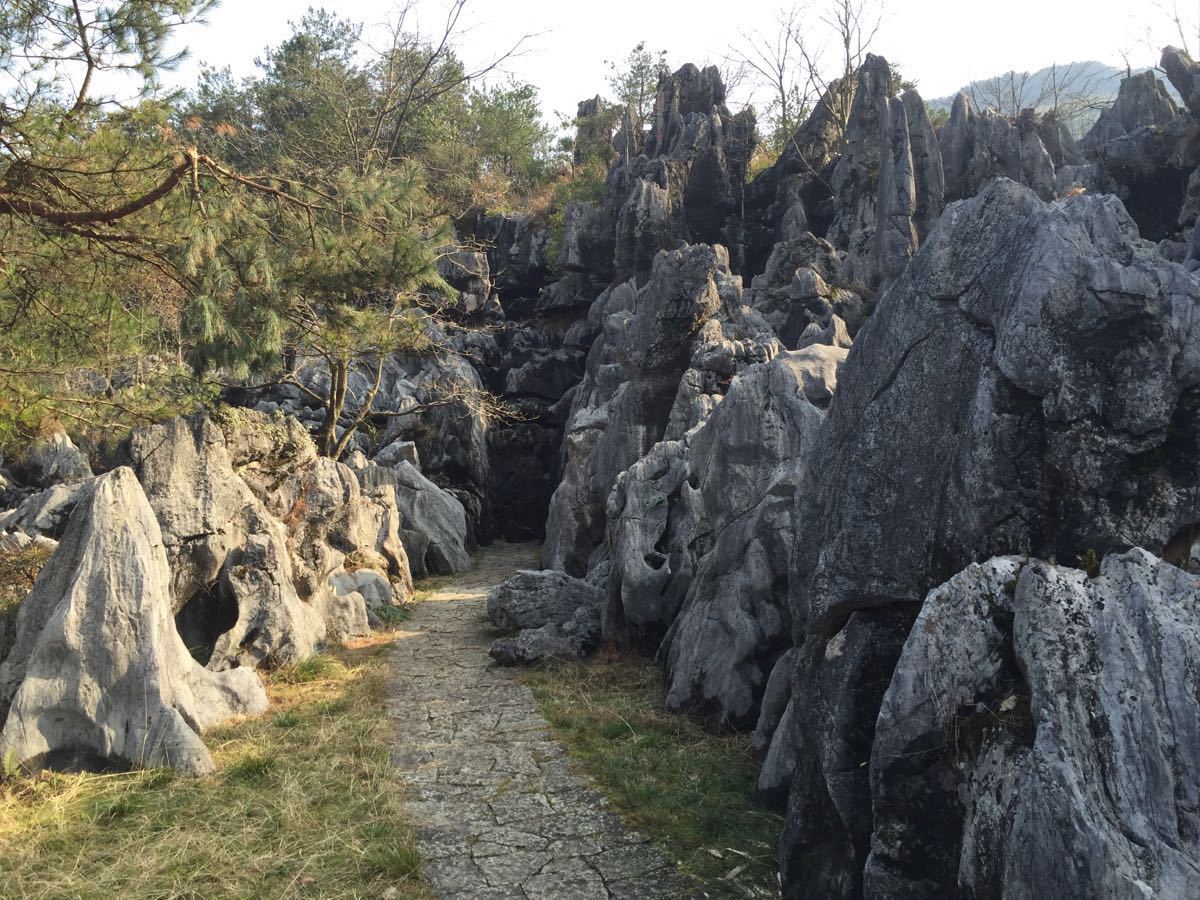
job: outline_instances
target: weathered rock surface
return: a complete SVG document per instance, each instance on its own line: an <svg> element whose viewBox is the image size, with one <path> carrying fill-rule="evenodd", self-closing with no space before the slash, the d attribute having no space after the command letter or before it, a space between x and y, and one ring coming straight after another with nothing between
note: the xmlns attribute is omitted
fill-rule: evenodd
<svg viewBox="0 0 1200 900"><path fill-rule="evenodd" d="M91 768L167 765L192 776L212 771L212 761L198 734L231 715L260 713L267 707L266 693L250 668L220 673L207 671L192 659L172 622L171 581L167 558L156 517L132 471L121 467L89 484L59 545L19 611L16 643L0 670L0 755L10 753L26 767Z"/></svg>
<svg viewBox="0 0 1200 900"><path fill-rule="evenodd" d="M1148 70L1122 80L1117 97L1112 105L1102 110L1096 122L1083 139L1082 146L1086 149L1098 149L1108 142L1125 136L1142 127L1168 125L1178 117L1179 109L1162 83L1152 71Z"/></svg>
<svg viewBox="0 0 1200 900"><path fill-rule="evenodd" d="M530 664L552 659L582 659L596 650L602 637L601 621L602 615L599 591L593 603L579 606L564 623L549 622L539 627L524 629L515 636L494 640L488 654L500 664L508 666Z"/></svg>
<svg viewBox="0 0 1200 900"><path fill-rule="evenodd" d="M368 463L358 470L357 477L364 487L376 493L391 491L401 520L400 531L413 577L420 578L430 574L459 574L469 570L471 563L467 542L468 527L466 513L460 501L425 477L410 462L402 461L394 466L386 467Z"/></svg>
<svg viewBox="0 0 1200 900"><path fill-rule="evenodd" d="M944 178L935 134L918 95L906 100L892 96L893 75L885 59L869 54L857 75L857 85L845 136L846 146L834 169L831 184L835 209L828 236L835 246L847 248L842 273L851 282L874 288L890 282L901 272L918 246L919 238L915 217L926 231L940 213L943 200ZM918 143L917 165L914 161L914 140Z"/></svg>
<svg viewBox="0 0 1200 900"><path fill-rule="evenodd" d="M782 354L769 364L749 369L734 382L727 395L689 441L687 475L682 491L682 515L692 520L690 552L696 557L678 615L674 616L659 652L666 664L668 709L716 712L724 721L743 727L754 724L765 683L778 657L791 646L791 620L785 597L793 545L792 520L794 493L810 463L823 416L806 395L800 354ZM666 563L648 547L643 558L648 562ZM614 558L614 573L623 561Z"/></svg>
<svg viewBox="0 0 1200 900"><path fill-rule="evenodd" d="M1194 661L1200 656L1200 580L1140 549L1107 557L1094 581L1081 571L1013 556L971 566L929 594L904 648L881 708L870 765L875 834L863 884L865 896L962 895L1000 897L1194 896L1200 888L1200 812L1190 799L1200 795L1200 705Z"/></svg>
<svg viewBox="0 0 1200 900"><path fill-rule="evenodd" d="M787 894L857 893L868 850L871 728L919 600L929 588L978 558L1015 552L1067 560L1124 549L1135 543L1158 553L1200 519L1200 390L1200 283L1141 239L1118 200L1089 195L1047 205L1011 181L995 181L979 197L950 207L904 275L885 294L842 370L838 394L814 457L823 461L798 493L795 562L791 578L792 614L799 655L793 686L798 759L782 856Z"/></svg>
<svg viewBox="0 0 1200 900"><path fill-rule="evenodd" d="M585 581L553 570L522 570L489 592L486 601L487 616L495 627L505 630L537 628L548 623L559 625L566 623L580 606L599 606L600 592Z"/></svg>
<svg viewBox="0 0 1200 900"><path fill-rule="evenodd" d="M749 110L734 115L725 105L725 87L715 66L700 69L690 63L658 82L653 125L641 153L619 161L609 174L608 218L615 224L615 281L634 278L642 285L648 279L657 253L692 243L717 243L738 248L740 213L748 164L753 147L754 117Z"/></svg>
<svg viewBox="0 0 1200 900"><path fill-rule="evenodd" d="M215 669L249 666L271 667L296 662L316 652L323 640L350 636L366 618L366 609L346 609L347 600L330 583L353 555L359 565L375 566L391 578L399 601L412 594L407 558L399 537L400 517L392 493L365 494L351 468L317 456L309 438L296 421L241 410L224 431L205 416L179 418L134 432L124 453L142 483L159 522L171 567L173 610L187 645L210 654L208 667Z"/></svg>
<svg viewBox="0 0 1200 900"><path fill-rule="evenodd" d="M64 431L56 431L48 438L34 444L22 460L13 466L14 473L19 480L41 487L49 487L53 485L77 483L92 478L93 472L87 456L76 446Z"/></svg>
<svg viewBox="0 0 1200 900"><path fill-rule="evenodd" d="M807 341L814 325L821 341L849 345L849 341L862 325L873 307L873 302L861 294L831 284L843 283L841 255L826 241L806 232L797 238L776 243L766 263L766 270L756 277L745 293L744 303L767 320L786 349L797 349ZM836 317L845 331L844 341L837 333Z"/></svg>
<svg viewBox="0 0 1200 900"><path fill-rule="evenodd" d="M543 560L545 566L581 576L588 570L591 556L604 540L606 498L618 475L648 451L664 434L682 375L688 367L695 347L694 338L723 305L718 281L728 274L727 259L711 246L694 246L658 256L649 282L635 294L627 289L611 293L602 333L590 350L584 379L574 395L566 428L564 477L551 500Z"/></svg>
<svg viewBox="0 0 1200 900"><path fill-rule="evenodd" d="M31 537L38 535L55 538L61 535L76 504L86 489L86 481L67 484L56 484L26 498L19 506L7 513L0 513L0 533L21 533Z"/></svg>

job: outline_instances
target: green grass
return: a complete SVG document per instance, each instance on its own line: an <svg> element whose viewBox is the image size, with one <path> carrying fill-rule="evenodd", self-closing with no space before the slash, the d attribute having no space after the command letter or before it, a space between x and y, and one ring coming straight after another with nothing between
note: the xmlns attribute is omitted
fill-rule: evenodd
<svg viewBox="0 0 1200 900"><path fill-rule="evenodd" d="M666 712L661 705L662 679L656 666L640 658L574 663L558 663L527 671L523 677L555 732L628 821L654 838L680 870L693 877L709 896L777 896L777 849L782 819L760 807L751 797L757 774L749 735L713 732L694 719Z"/></svg>
<svg viewBox="0 0 1200 900"><path fill-rule="evenodd" d="M214 775L200 779L184 779L167 770L101 775L42 774L0 784L0 897L144 898L427 897L403 806L402 786L389 763L390 727L386 714L388 637L381 637L269 676L272 713L257 719L239 721L208 733L206 740L218 768Z"/></svg>

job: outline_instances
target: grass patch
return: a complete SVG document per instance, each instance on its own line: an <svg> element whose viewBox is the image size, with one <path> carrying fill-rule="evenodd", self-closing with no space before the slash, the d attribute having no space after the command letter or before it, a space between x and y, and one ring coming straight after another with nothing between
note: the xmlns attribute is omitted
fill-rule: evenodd
<svg viewBox="0 0 1200 900"><path fill-rule="evenodd" d="M462 576L429 576L420 580L414 584L414 593L409 603L414 604L426 600L444 588L460 581Z"/></svg>
<svg viewBox="0 0 1200 900"><path fill-rule="evenodd" d="M273 713L210 731L206 738L218 770L206 779L182 779L167 769L114 775L44 774L0 784L0 897L145 898L428 897L402 804L402 785L389 763L390 725L383 711L388 692L387 661L390 638L380 637L267 677Z"/></svg>
<svg viewBox="0 0 1200 900"><path fill-rule="evenodd" d="M42 568L53 553L52 549L40 546L34 546L18 552L0 554L0 663L7 656L15 639L17 613Z"/></svg>
<svg viewBox="0 0 1200 900"><path fill-rule="evenodd" d="M399 625L412 619L412 613L411 602L400 606L384 606L376 610L376 615L385 628L394 628Z"/></svg>
<svg viewBox="0 0 1200 900"><path fill-rule="evenodd" d="M670 858L710 896L778 896L777 849L783 819L759 806L751 797L757 774L749 735L713 732L694 719L666 712L662 705L662 677L656 666L642 659L597 660L589 663L557 663L527 671L523 677L555 732L628 821L652 836Z"/></svg>

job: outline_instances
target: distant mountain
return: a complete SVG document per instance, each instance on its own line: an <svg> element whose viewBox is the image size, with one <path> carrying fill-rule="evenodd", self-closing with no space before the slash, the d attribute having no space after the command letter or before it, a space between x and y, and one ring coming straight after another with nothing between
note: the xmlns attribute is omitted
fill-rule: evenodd
<svg viewBox="0 0 1200 900"><path fill-rule="evenodd" d="M960 88L978 105L998 106L1005 112L1012 112L1031 107L1043 111L1054 107L1055 84L1059 86L1059 96L1069 95L1074 102L1069 104L1073 111L1068 118L1068 125L1077 136L1082 135L1098 117L1100 110L1115 99L1121 82L1127 75L1126 70L1096 61L1081 61L1046 67L1031 73L1010 72L972 82ZM928 104L931 109L950 109L957 91L951 95L930 100ZM1178 102L1178 95L1168 84L1171 93ZM1080 102L1085 96L1087 104Z"/></svg>

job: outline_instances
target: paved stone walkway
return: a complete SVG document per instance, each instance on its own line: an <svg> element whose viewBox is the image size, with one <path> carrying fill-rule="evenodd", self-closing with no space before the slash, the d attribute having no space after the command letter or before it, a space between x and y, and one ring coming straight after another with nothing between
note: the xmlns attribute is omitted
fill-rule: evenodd
<svg viewBox="0 0 1200 900"><path fill-rule="evenodd" d="M486 653L493 636L485 616L486 591L522 567L536 567L536 546L497 544L487 550L475 569L417 605L395 648L390 713L397 729L393 759L407 782L407 807L417 829L417 847L426 862L422 870L437 895L447 898L547 898L657 898L687 896L686 884L646 836L630 831L606 805L605 799L571 766L563 746L550 735L530 691L516 679L517 672L495 666Z"/></svg>

